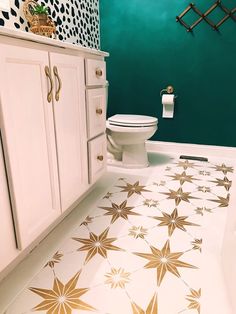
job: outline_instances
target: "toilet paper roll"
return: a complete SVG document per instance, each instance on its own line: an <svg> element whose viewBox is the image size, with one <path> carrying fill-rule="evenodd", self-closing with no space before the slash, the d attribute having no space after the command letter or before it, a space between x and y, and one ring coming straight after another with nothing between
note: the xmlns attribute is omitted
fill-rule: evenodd
<svg viewBox="0 0 236 314"><path fill-rule="evenodd" d="M174 102L175 98L174 94L163 94L162 99L162 104L165 105L174 105Z"/></svg>
<svg viewBox="0 0 236 314"><path fill-rule="evenodd" d="M174 107L175 95L173 94L165 94L162 96L163 112L162 117L165 118L173 118L174 114Z"/></svg>

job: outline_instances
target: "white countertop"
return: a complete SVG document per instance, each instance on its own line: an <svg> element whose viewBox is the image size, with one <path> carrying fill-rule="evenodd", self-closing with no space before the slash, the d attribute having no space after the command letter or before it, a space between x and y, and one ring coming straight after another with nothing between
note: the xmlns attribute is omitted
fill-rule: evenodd
<svg viewBox="0 0 236 314"><path fill-rule="evenodd" d="M0 27L0 35L6 36L9 37L21 39L38 43L45 44L58 47L71 49L87 53L89 53L101 56L108 57L109 53L92 48L83 47L83 46L66 42L61 41L57 39L55 39L49 38L44 36L36 35L32 33L19 30L12 29L4 27Z"/></svg>

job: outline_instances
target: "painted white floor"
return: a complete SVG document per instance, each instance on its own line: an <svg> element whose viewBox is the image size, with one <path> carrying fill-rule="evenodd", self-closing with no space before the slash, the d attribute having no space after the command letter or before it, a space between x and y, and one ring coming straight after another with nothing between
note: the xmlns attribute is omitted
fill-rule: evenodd
<svg viewBox="0 0 236 314"><path fill-rule="evenodd" d="M147 169L129 170L110 167L108 172L98 183L94 191L64 220L0 286L0 313L9 314L48 313L63 314L58 310L50 311L46 304L47 310L33 311L44 299L38 294L27 288L52 289L53 278L55 274L65 284L78 270L83 269L77 286L82 287L90 287L89 291L81 296L81 300L91 307L96 308L95 313L114 314L119 313L176 314L180 313L189 314L200 313L199 304L203 314L233 314L227 296L221 265L221 249L227 215L227 207L220 206L225 202L213 202L221 197L226 199L228 192L225 187L214 182L217 178L223 180L226 176L229 181L233 180L231 169L235 160L223 158L210 158L209 163L190 162L190 166L180 165L176 155L150 153L151 166ZM199 268L177 267L180 277L168 270L157 286L156 268L144 268L149 261L139 254L150 254L150 245L154 246L161 250L168 239L170 240L172 252L183 252L179 260ZM85 262L88 251L78 251L84 244L71 238L84 239L92 232L98 234L102 232L107 227L116 241L112 244L125 250L125 253L113 250L107 250L107 259L97 253ZM176 206L180 216L187 216L187 221L201 226L184 225L184 230L176 227L172 235L168 234L168 226L157 226L161 221L149 217L161 217L163 212L171 214ZM119 217L112 222L112 215L105 215L112 203L119 204L125 200L133 207L132 211L140 216L131 215L126 219ZM181 200L177 205L175 199L170 197L170 190L177 191L180 187L194 197L187 201ZM137 181L149 192L143 191L129 195L127 190L118 186L134 185ZM199 238L203 239L202 254L198 249L188 246L189 242ZM192 176L192 182L185 182L181 184L179 180L173 180L175 175L184 173L188 176ZM133 229L133 238L130 229L141 226L145 228L144 237L135 237ZM89 313L89 306L82 311L74 308L70 313ZM92 222L80 226L87 216L93 217ZM225 164L229 171L223 172L215 167ZM126 280L122 282L118 278L122 271L127 275ZM155 203L147 203L150 199L158 201L160 205L154 207ZM50 260L58 262L51 266L44 267ZM64 256L58 256L52 260L52 256L58 251ZM198 291L202 288L202 295L200 300ZM191 294L190 288L195 290L191 297L186 297ZM71 260L69 253L76 257ZM156 299L158 306L154 307ZM86 270L88 275L83 276ZM132 254L138 252L139 256ZM98 295L100 300L95 300ZM101 278L107 278L107 282ZM107 196L107 192L112 193Z"/></svg>

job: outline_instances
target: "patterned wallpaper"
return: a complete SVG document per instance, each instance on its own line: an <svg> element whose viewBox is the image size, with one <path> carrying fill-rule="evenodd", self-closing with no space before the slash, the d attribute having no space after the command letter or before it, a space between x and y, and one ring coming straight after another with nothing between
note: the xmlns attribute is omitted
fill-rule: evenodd
<svg viewBox="0 0 236 314"><path fill-rule="evenodd" d="M38 0L39 3L48 7L49 14L56 23L58 39L64 41L84 46L98 49L100 47L99 24L99 0ZM23 13L23 5L26 0L10 0L11 6L10 12L0 12L0 27L5 27L19 29L27 32L30 31L26 20Z"/></svg>

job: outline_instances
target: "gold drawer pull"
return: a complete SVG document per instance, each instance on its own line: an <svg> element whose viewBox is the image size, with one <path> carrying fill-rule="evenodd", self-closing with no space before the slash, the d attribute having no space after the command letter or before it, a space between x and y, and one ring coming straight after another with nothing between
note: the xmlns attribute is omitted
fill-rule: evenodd
<svg viewBox="0 0 236 314"><path fill-rule="evenodd" d="M47 99L49 103L52 101L52 96L53 86L53 82L50 70L48 66L45 66L45 73L47 77L49 80L50 87L48 88L50 88L47 95Z"/></svg>
<svg viewBox="0 0 236 314"><path fill-rule="evenodd" d="M103 155L98 155L97 158L98 159L96 160L103 161L104 158Z"/></svg>
<svg viewBox="0 0 236 314"><path fill-rule="evenodd" d="M59 101L61 88L62 88L62 82L58 72L58 70L56 66L54 66L53 69L54 74L56 79L57 79L58 83L58 88L55 94L55 97L56 101Z"/></svg>
<svg viewBox="0 0 236 314"><path fill-rule="evenodd" d="M97 108L96 110L96 114L101 115L102 115L103 111L101 108Z"/></svg>
<svg viewBox="0 0 236 314"><path fill-rule="evenodd" d="M102 77L103 73L102 69L101 68L97 68L96 71L96 76L98 77Z"/></svg>

